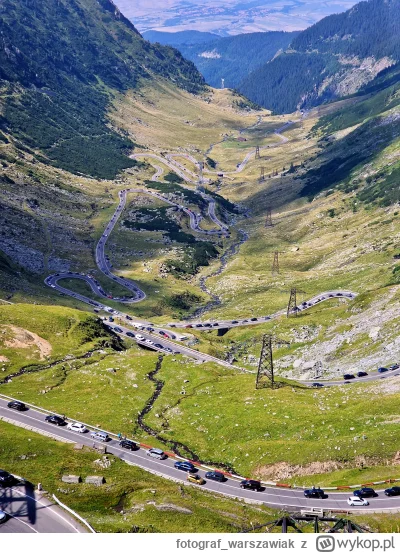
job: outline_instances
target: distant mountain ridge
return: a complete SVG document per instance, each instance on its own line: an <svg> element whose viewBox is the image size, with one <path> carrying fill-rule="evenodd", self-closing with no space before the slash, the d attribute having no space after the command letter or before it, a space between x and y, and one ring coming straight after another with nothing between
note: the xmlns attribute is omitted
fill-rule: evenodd
<svg viewBox="0 0 400 553"><path fill-rule="evenodd" d="M234 88L253 71L274 57L280 51L286 49L300 32L289 32L277 31L249 33L226 37L219 37L210 33L204 33L196 31L185 31L174 33L150 31L144 33L144 37L152 41L157 41L178 48L185 58L192 61L204 77L207 83L215 87L221 87L221 79L225 79L225 87Z"/></svg>
<svg viewBox="0 0 400 553"><path fill-rule="evenodd" d="M253 101L278 113L291 112L298 108L316 105L322 102L354 93L371 80L382 70L400 60L400 0L370 0L361 2L342 14L328 16L296 36L286 51L251 74L240 83L238 89Z"/></svg>
<svg viewBox="0 0 400 553"><path fill-rule="evenodd" d="M216 34L207 32L203 32L195 30L191 30L174 32L168 32L149 30L142 33L143 37L153 43L158 42L159 44L172 46L177 48L181 45L190 45L199 44L220 39L222 37Z"/></svg>

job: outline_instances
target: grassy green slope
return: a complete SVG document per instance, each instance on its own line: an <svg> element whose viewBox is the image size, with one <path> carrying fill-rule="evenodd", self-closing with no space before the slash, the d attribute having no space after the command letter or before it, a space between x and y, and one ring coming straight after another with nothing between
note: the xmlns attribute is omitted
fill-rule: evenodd
<svg viewBox="0 0 400 553"><path fill-rule="evenodd" d="M21 371L28 372L40 370L52 365L64 369L68 364L64 365L65 355L70 355L70 361L80 358L89 351L98 350L105 348L110 350L121 349L118 339L111 335L98 319L86 313L64 307L53 307L24 304L0 305L0 332L2 377Z"/></svg>
<svg viewBox="0 0 400 553"><path fill-rule="evenodd" d="M191 486L184 486L150 474L136 467L130 466L110 455L111 467L101 468L94 464L100 455L87 449L75 451L71 445L61 444L25 430L1 422L0 467L20 475L35 484L41 482L45 490L56 495L60 500L81 515L99 532L237 532L254 524L263 524L267 520L276 518L277 514L263 506L252 506L222 497L217 494L208 493ZM102 475L105 479L105 485L98 487L85 484L64 484L61 479L63 474L78 474L84 479L89 475Z"/></svg>
<svg viewBox="0 0 400 553"><path fill-rule="evenodd" d="M54 2L50 0L35 3L25 0L18 2L8 0L0 6L0 28L4 45L0 55L0 77L2 113L1 126L39 158L65 169L103 178L112 178L122 169L136 164L123 154L133 148L133 141L110 127L106 114L107 107L116 92L137 88L141 79L150 80L163 77L193 92L201 89L203 80L191 62L187 62L177 51L167 47L153 46L143 40L134 27L109 0L82 0Z"/></svg>

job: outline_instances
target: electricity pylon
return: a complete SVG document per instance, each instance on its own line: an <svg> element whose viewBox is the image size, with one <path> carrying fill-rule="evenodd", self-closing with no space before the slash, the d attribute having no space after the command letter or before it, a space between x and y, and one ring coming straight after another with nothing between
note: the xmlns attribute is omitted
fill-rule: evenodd
<svg viewBox="0 0 400 553"><path fill-rule="evenodd" d="M272 219L272 211L271 207L268 207L267 210L265 223L265 227L268 227L273 226Z"/></svg>
<svg viewBox="0 0 400 553"><path fill-rule="evenodd" d="M273 353L272 349L273 343L277 345L287 345L289 342L279 339L274 338L271 334L264 334L263 336L262 347L258 367L256 382L256 389L262 389L270 386L273 390L275 386L273 359Z"/></svg>
<svg viewBox="0 0 400 553"><path fill-rule="evenodd" d="M292 288L290 291L290 296L288 304L287 312L287 316L288 318L292 315L297 316L298 312L297 299L297 294L300 293L305 294L305 292L296 288Z"/></svg>
<svg viewBox="0 0 400 553"><path fill-rule="evenodd" d="M279 260L279 254L284 252L279 251L275 251L274 254L274 258L272 268L272 275L278 274L280 273Z"/></svg>

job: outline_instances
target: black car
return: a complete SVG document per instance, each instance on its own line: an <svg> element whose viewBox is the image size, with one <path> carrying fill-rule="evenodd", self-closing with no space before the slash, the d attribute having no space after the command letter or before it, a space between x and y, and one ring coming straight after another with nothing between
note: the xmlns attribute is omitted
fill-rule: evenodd
<svg viewBox="0 0 400 553"><path fill-rule="evenodd" d="M215 471L210 471L205 473L205 478L207 479L214 480L221 483L226 481L227 479L221 472Z"/></svg>
<svg viewBox="0 0 400 553"><path fill-rule="evenodd" d="M344 374L343 376L344 380L350 380L355 378L355 375L353 374Z"/></svg>
<svg viewBox="0 0 400 553"><path fill-rule="evenodd" d="M307 498L316 498L323 499L326 497L327 497L324 491L320 488L310 488L312 489L308 489L304 490L304 496Z"/></svg>
<svg viewBox="0 0 400 553"><path fill-rule="evenodd" d="M119 446L125 449L128 449L132 451L138 450L139 448L138 444L135 442L127 439L123 439L119 441Z"/></svg>
<svg viewBox="0 0 400 553"><path fill-rule="evenodd" d="M325 386L323 384L318 382L314 382L311 386L311 387L316 388L321 388Z"/></svg>
<svg viewBox="0 0 400 553"><path fill-rule="evenodd" d="M128 315L126 315L126 319L128 320L132 320L132 317Z"/></svg>
<svg viewBox="0 0 400 553"><path fill-rule="evenodd" d="M16 400L12 400L14 401L10 401L7 405L8 408L17 410L18 411L24 411L27 409L24 403L21 402Z"/></svg>
<svg viewBox="0 0 400 553"><path fill-rule="evenodd" d="M255 321L259 320L255 317L254 317L249 320L253 321Z"/></svg>
<svg viewBox="0 0 400 553"><path fill-rule="evenodd" d="M64 419L61 417L57 415L49 415L45 417L45 421L56 425L58 426L62 426L66 424Z"/></svg>
<svg viewBox="0 0 400 553"><path fill-rule="evenodd" d="M385 495L390 496L395 496L400 495L400 487L398 486L394 486L391 488L389 488L384 491Z"/></svg>
<svg viewBox="0 0 400 553"><path fill-rule="evenodd" d="M123 330L119 327L114 327L114 331L119 333L123 333Z"/></svg>
<svg viewBox="0 0 400 553"><path fill-rule="evenodd" d="M126 334L128 337L135 338L135 334L129 331L127 332L126 333Z"/></svg>
<svg viewBox="0 0 400 553"><path fill-rule="evenodd" d="M16 482L16 478L12 475L6 471L0 469L0 487L12 486Z"/></svg>
<svg viewBox="0 0 400 553"><path fill-rule="evenodd" d="M379 369L378 367L378 373L383 373L388 371L388 369L384 367L380 367Z"/></svg>
<svg viewBox="0 0 400 553"><path fill-rule="evenodd" d="M234 320L230 322L232 323L230 324L238 324L238 321Z"/></svg>
<svg viewBox="0 0 400 553"><path fill-rule="evenodd" d="M364 371L359 371L357 374L358 377L364 377L368 375L368 373Z"/></svg>
<svg viewBox="0 0 400 553"><path fill-rule="evenodd" d="M378 495L372 488L364 487L360 489L353 492L353 494L354 496L362 498L377 497Z"/></svg>
<svg viewBox="0 0 400 553"><path fill-rule="evenodd" d="M247 489L251 490L260 491L262 490L261 482L256 480L247 479L242 481L241 480L240 487L243 489Z"/></svg>

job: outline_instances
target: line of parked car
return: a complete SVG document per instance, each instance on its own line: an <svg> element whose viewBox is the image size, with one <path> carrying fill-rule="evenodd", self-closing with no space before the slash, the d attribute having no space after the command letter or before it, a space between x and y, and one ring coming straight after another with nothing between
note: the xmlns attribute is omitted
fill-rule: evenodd
<svg viewBox="0 0 400 553"><path fill-rule="evenodd" d="M358 490L355 490L352 496L347 499L348 505L353 506L368 506L369 504L366 498L371 498L378 497L378 493L372 488L368 487L362 487ZM304 497L311 499L326 499L328 496L323 489L314 487L313 488L304 490ZM389 497L396 496L400 495L400 486L394 486L384 490L384 494Z"/></svg>
<svg viewBox="0 0 400 553"><path fill-rule="evenodd" d="M129 337L138 340L139 342L149 346L153 346L163 350L164 352L169 353L175 353L171 348L163 346L162 344L158 343L155 342L149 339L146 339L143 335L139 334L135 334L131 331L127 331L126 334ZM122 333L123 331L122 329L118 327L114 327L114 331Z"/></svg>
<svg viewBox="0 0 400 553"><path fill-rule="evenodd" d="M356 377L361 378L368 376L368 373L365 371L359 371L355 374L349 373L344 374L343 377L344 380L347 381L355 379ZM378 373L385 373L389 371L394 371L400 368L400 365L396 363L387 368L385 367L379 367L377 370ZM310 383L310 387L315 388L320 388L324 387L324 384L320 382L315 382L311 384Z"/></svg>
<svg viewBox="0 0 400 553"><path fill-rule="evenodd" d="M222 483L227 481L227 477L221 472L216 470L212 470L205 473L205 479L195 473L199 470L191 461L175 461L174 467L179 470L187 472L187 480L192 483L202 485L206 483L206 479L216 481ZM378 493L372 488L367 487L363 487L354 491L352 496L347 499L348 506L369 506L368 498L377 497ZM87 433L90 431L84 424L74 421L67 423L65 416L50 414L45 417L46 422L59 426L66 426L68 430L79 433ZM240 488L259 492L265 489L260 481L251 479L245 479L240 482ZM325 499L329 496L320 488L313 487L304 491L304 497L311 499ZM140 444L132 440L121 437L118 442L120 447L131 451L136 451L140 449ZM0 487L10 486L15 484L15 477L5 471L0 470ZM100 430L93 430L90 434L91 439L103 442L107 442L112 440L107 432ZM160 448L152 448L147 451L147 456L162 460L168 459L168 455ZM7 405L10 409L14 409L20 411L24 411L28 409L24 403L17 400L12 400ZM389 497L400 496L400 486L394 486L384 490L384 494Z"/></svg>
<svg viewBox="0 0 400 553"><path fill-rule="evenodd" d="M368 373L364 371L359 371L355 374L344 374L343 377L344 380L349 380L353 379L357 377L361 377L360 378L368 376ZM378 373L383 373L396 370L400 368L400 365L396 363L387 368L388 367L379 367L377 370Z"/></svg>
<svg viewBox="0 0 400 553"><path fill-rule="evenodd" d="M187 481L201 485L206 483L206 479L216 481L220 483L226 482L227 478L222 472L214 470L215 471L207 471L205 474L205 479L198 475L194 474L198 470L194 464L189 461L178 461L173 464L176 469L184 471L188 473L187 477ZM248 489L256 491L261 491L264 489L262 486L260 481L248 479L240 481L240 487L243 489Z"/></svg>

